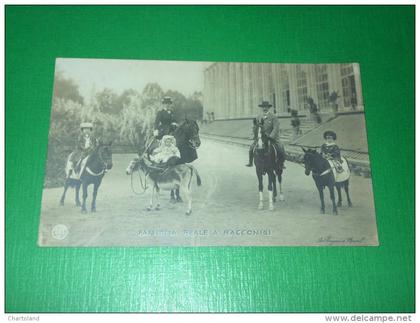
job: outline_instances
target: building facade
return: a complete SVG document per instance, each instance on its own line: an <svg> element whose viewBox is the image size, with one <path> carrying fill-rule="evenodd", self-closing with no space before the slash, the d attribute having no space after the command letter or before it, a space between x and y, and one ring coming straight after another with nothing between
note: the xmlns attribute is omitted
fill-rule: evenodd
<svg viewBox="0 0 420 323"><path fill-rule="evenodd" d="M204 116L212 115L215 120L230 119L252 117L259 113L258 104L264 99L275 105L277 115L288 115L291 109L297 110L302 113L307 113L307 98L311 97L317 105L320 112L331 112L338 107L338 111L363 109L363 102L361 90L359 64L289 64L217 62L204 69ZM330 97L334 91L339 95L335 105L331 103Z"/></svg>

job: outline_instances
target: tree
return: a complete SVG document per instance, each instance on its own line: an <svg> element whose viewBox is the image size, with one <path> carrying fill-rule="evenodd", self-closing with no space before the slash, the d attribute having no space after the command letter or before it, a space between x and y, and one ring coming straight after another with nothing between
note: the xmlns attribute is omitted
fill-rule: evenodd
<svg viewBox="0 0 420 323"><path fill-rule="evenodd" d="M122 109L122 106L118 104L118 96L113 90L106 88L105 89L95 95L95 98L98 105L98 108L101 113L112 114L116 115L120 113Z"/></svg>
<svg viewBox="0 0 420 323"><path fill-rule="evenodd" d="M159 84L155 83L148 83L144 88L142 92L142 100L141 104L143 109L147 108L151 108L155 110L156 111L156 113L160 106L161 99L163 98L163 91Z"/></svg>
<svg viewBox="0 0 420 323"><path fill-rule="evenodd" d="M66 101L69 100L83 105L83 98L80 93L78 86L72 79L64 77L61 72L56 72L54 79L54 91L53 95L54 99L62 99Z"/></svg>

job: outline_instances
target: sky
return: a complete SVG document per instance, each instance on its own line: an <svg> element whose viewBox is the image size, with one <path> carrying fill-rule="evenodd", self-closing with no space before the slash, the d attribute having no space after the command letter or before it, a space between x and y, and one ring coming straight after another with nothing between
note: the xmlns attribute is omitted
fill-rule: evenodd
<svg viewBox="0 0 420 323"><path fill-rule="evenodd" d="M62 72L65 77L73 79L79 87L79 91L84 98L88 99L93 91L98 92L105 88L110 88L120 94L127 89L134 89L141 92L147 83L156 82L162 87L164 91L171 90L176 90L187 96L191 94L195 91L203 91L204 85L203 70L212 63L206 62L166 61L138 60L91 59L79 59L57 58L56 63L56 71Z"/></svg>

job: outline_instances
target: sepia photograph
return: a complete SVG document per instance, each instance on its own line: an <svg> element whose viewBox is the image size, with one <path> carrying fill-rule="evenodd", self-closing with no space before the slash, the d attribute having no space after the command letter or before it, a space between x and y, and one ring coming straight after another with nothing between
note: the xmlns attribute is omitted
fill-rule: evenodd
<svg viewBox="0 0 420 323"><path fill-rule="evenodd" d="M362 89L361 71L358 63L310 64L92 59L56 58L47 157L40 215L38 245L49 247L180 246L379 246L377 231Z"/></svg>

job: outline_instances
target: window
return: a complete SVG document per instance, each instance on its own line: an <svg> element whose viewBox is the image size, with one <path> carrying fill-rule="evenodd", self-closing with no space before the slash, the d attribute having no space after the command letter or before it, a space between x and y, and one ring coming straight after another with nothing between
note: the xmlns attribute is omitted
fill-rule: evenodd
<svg viewBox="0 0 420 323"><path fill-rule="evenodd" d="M316 84L318 100L318 105L320 109L324 109L329 107L329 89L328 80L327 65L325 64L316 64L315 67L316 80Z"/></svg>
<svg viewBox="0 0 420 323"><path fill-rule="evenodd" d="M298 101L298 107L291 107L294 109L298 108L300 110L304 108L307 97L307 81L306 74L302 67L303 66L298 65L296 66L297 76L297 81Z"/></svg>
<svg viewBox="0 0 420 323"><path fill-rule="evenodd" d="M343 102L345 107L350 107L353 105L351 104L357 105L356 92L355 80L353 68L352 64L341 64L341 75L342 79L343 95Z"/></svg>

